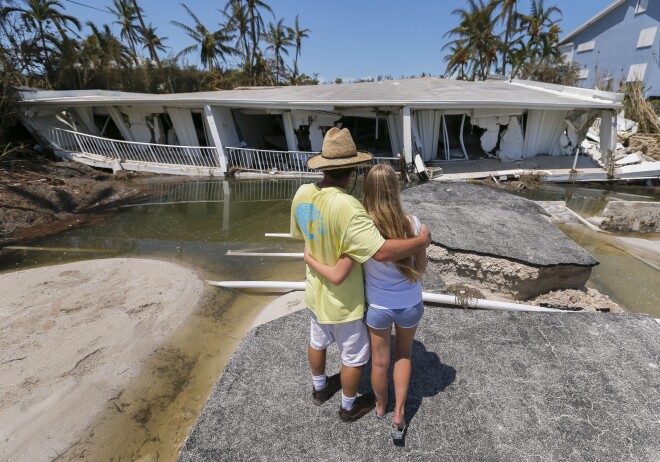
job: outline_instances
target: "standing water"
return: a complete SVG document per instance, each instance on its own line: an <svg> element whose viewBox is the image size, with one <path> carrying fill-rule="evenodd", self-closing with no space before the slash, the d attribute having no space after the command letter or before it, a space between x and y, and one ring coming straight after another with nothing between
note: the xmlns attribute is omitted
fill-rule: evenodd
<svg viewBox="0 0 660 462"><path fill-rule="evenodd" d="M275 252L302 252L301 243L289 239L265 238L265 232L288 232L291 200L303 180L281 180L225 181L190 181L179 183L160 181L153 184L150 198L143 203L125 207L96 225L74 229L24 244L34 249L7 253L0 262L0 272L95 258L122 257L154 258L179 262L196 269L205 280L303 280L304 266L300 259L228 256L228 250ZM158 350L148 371L122 395L121 400L127 407L127 411L109 406L107 415L88 437L64 456L68 459L101 460L134 460L147 456L162 460L175 460L181 446L226 362L261 310L275 297L271 294L244 293L214 288L213 295L183 330L177 333L168 345ZM561 226L562 230L601 261L588 284L608 295L629 311L642 311L659 318L660 272L612 246L601 236L583 227ZM611 192L570 188L548 187L529 198L540 200L565 200L572 209L586 216L597 215L608 200L626 198ZM649 195L646 200L659 200Z"/></svg>

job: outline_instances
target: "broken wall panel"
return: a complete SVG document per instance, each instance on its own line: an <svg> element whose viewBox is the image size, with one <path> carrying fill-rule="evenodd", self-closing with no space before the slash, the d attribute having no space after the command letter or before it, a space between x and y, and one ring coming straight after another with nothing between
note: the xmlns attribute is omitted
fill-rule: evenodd
<svg viewBox="0 0 660 462"><path fill-rule="evenodd" d="M509 118L509 122L506 129L501 133L498 154L498 158L503 161L514 161L523 159L524 139L522 128L517 116L513 116Z"/></svg>

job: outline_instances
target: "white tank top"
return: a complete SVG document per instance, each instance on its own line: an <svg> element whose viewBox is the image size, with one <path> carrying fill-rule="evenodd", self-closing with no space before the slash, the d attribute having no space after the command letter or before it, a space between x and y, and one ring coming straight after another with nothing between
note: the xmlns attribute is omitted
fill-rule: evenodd
<svg viewBox="0 0 660 462"><path fill-rule="evenodd" d="M363 264L363 268L365 276L365 288L366 300L368 304L375 308L403 309L411 307L416 305L422 301L422 290L420 282L411 283L398 269L393 262L379 262L371 258ZM422 225L416 216L408 216L412 223L415 236L419 234Z"/></svg>

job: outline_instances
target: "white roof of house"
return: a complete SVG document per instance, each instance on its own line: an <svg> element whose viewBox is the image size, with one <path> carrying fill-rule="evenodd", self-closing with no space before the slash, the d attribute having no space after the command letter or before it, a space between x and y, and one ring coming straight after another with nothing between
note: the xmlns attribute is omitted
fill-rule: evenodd
<svg viewBox="0 0 660 462"><path fill-rule="evenodd" d="M60 91L21 90L23 104L46 104L74 106L85 105L129 105L201 106L205 104L238 107L257 107L299 109L327 109L339 107L367 107L406 106L413 108L482 108L505 107L536 108L621 108L622 94L526 81L493 81L473 82L434 78L417 78L412 79L344 84L301 86L269 87L174 94L144 94L98 90Z"/></svg>
<svg viewBox="0 0 660 462"><path fill-rule="evenodd" d="M598 21L612 11L623 4L627 3L628 0L615 0L615 1L597 14L567 35L562 38L559 42L559 45L565 44L574 36L585 29Z"/></svg>

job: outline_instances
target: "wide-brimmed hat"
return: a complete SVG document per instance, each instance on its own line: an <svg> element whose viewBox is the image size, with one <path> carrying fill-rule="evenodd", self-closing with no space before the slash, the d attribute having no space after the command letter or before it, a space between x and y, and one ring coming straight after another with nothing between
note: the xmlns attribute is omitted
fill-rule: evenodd
<svg viewBox="0 0 660 462"><path fill-rule="evenodd" d="M358 151L348 128L340 129L334 126L325 134L321 153L308 159L307 164L310 169L329 170L346 168L370 161L374 158L370 153L362 151Z"/></svg>

